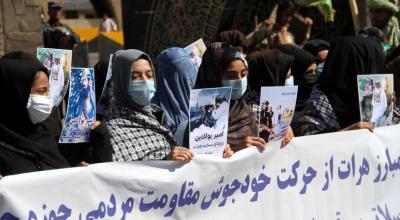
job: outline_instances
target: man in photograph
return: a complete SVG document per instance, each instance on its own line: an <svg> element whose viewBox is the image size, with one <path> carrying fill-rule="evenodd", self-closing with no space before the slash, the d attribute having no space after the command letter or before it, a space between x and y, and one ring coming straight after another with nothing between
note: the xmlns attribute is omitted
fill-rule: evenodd
<svg viewBox="0 0 400 220"><path fill-rule="evenodd" d="M373 91L372 104L372 108L373 106L372 112L371 123L372 123L376 126L379 122L381 118L384 114L387 107L387 98L385 90L381 87L381 82L377 81L375 84L375 87Z"/></svg>
<svg viewBox="0 0 400 220"><path fill-rule="evenodd" d="M52 96L54 104L57 105L59 102L61 97L61 93L63 89L64 85L64 71L63 66L60 62L60 58L56 56L53 60L53 66L51 67L49 80L50 86L50 92Z"/></svg>

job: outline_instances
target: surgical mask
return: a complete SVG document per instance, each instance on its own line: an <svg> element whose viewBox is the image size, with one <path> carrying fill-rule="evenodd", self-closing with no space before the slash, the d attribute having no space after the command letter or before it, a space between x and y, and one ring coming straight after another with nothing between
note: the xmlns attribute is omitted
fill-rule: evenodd
<svg viewBox="0 0 400 220"><path fill-rule="evenodd" d="M285 80L285 86L294 86L294 78L295 77L291 76L289 78Z"/></svg>
<svg viewBox="0 0 400 220"><path fill-rule="evenodd" d="M322 73L324 66L324 62L323 62L317 65L316 73L318 79Z"/></svg>
<svg viewBox="0 0 400 220"><path fill-rule="evenodd" d="M237 100L241 98L246 91L247 89L247 76L243 78L236 80L223 80L222 83L224 87L231 87L232 89L231 99L233 100Z"/></svg>
<svg viewBox="0 0 400 220"><path fill-rule="evenodd" d="M153 97L155 93L155 88L154 81L150 80L134 80L130 82L129 91L129 93L134 102L142 106L144 106L148 104Z"/></svg>
<svg viewBox="0 0 400 220"><path fill-rule="evenodd" d="M40 95L30 94L27 105L27 108L29 116L33 124L36 124L42 122L51 114L53 106L53 100L51 96L46 96Z"/></svg>

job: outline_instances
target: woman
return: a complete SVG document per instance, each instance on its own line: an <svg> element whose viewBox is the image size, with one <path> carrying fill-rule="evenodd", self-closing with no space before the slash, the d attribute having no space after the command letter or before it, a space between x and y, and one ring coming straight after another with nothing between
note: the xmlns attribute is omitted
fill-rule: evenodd
<svg viewBox="0 0 400 220"><path fill-rule="evenodd" d="M247 103L248 98L253 95L251 91L247 89L247 80L248 70L247 63L242 54L239 48L230 47L225 44L217 42L209 46L203 57L203 61L200 67L198 76L195 87L197 88L231 87L232 91L229 114L228 133L228 142L234 152L248 147L255 146L261 149L265 148L266 142L261 138L257 137L258 135L256 119L256 115L250 106L255 103Z"/></svg>
<svg viewBox="0 0 400 220"><path fill-rule="evenodd" d="M339 131L343 130L366 129L373 130L373 125L368 122L361 122L359 108L357 78L357 74L373 74L385 72L384 63L384 55L381 46L375 41L369 38L355 37L343 37L338 39L333 43L325 63L325 68L319 80L319 85L315 87L311 95L299 117L292 123L293 130L296 136L316 134Z"/></svg>
<svg viewBox="0 0 400 220"><path fill-rule="evenodd" d="M113 149L113 161L155 160L170 159L185 161L189 160L194 156L188 149L180 147L174 147L175 143L174 138L169 129L161 124L159 119L155 116L160 114L161 110L155 106L150 104L155 92L154 77L154 69L150 57L142 51L132 49L118 51L114 54L112 66L112 81L113 85L115 102L110 107L105 118L106 125L111 135L111 141Z"/></svg>
<svg viewBox="0 0 400 220"><path fill-rule="evenodd" d="M68 163L58 150L57 144L54 138L40 123L44 121L50 114L53 106L53 102L49 92L49 82L47 69L38 61L10 59L2 58L0 61L0 95L2 102L8 104L0 109L0 175L8 175L35 171L69 167Z"/></svg>
<svg viewBox="0 0 400 220"><path fill-rule="evenodd" d="M317 63L318 59L310 53L297 47L290 45L285 45L280 48L280 50L285 53L294 56L294 61L292 65L291 72L294 78L294 84L298 86L298 92L296 104L296 112L302 111L301 110L308 99L310 95L313 88L317 81L317 77L316 73Z"/></svg>
<svg viewBox="0 0 400 220"><path fill-rule="evenodd" d="M91 141L86 143L64 144L58 144L58 147L62 155L68 162L70 166L84 166L90 163L108 162L111 161L111 145L109 139L109 134L104 124L97 120L92 127L91 134ZM42 122L40 123L44 128L47 131L53 136L55 140L58 140L61 132L61 118L59 108L53 107L52 113ZM19 60L25 60L36 63L38 66L42 65L35 55L28 53L20 51L14 51L4 55L3 58Z"/></svg>
<svg viewBox="0 0 400 220"><path fill-rule="evenodd" d="M291 68L294 58L293 56L283 53L276 49L269 49L254 53L249 57L249 85L252 90L257 94L256 102L260 104L260 95L261 87L270 86L293 86L293 76L291 76ZM288 131L285 136L283 140L282 144L285 145L293 138L293 133L291 128L289 127ZM267 112L266 111L262 112L267 115L262 118L270 118L271 122L267 121L271 128L272 122L272 118L278 119L279 114L275 114L271 113L272 111ZM279 134L279 132L270 129L272 133L276 133ZM270 108L265 104L264 108ZM280 111L276 111L277 113Z"/></svg>
<svg viewBox="0 0 400 220"><path fill-rule="evenodd" d="M317 66L316 73L316 74L318 78L321 74L323 70L324 64L325 61L329 51L330 43L322 39L314 39L309 41L303 46L303 50L305 50L309 52L319 59L319 62Z"/></svg>
<svg viewBox="0 0 400 220"><path fill-rule="evenodd" d="M184 140L184 136L188 137L188 135L184 135L187 128L189 117L189 101L190 91L193 87L196 80L197 73L196 69L191 61L189 56L185 50L181 48L169 48L160 53L157 59L157 64L158 70L156 74L157 91L155 97L156 98L155 103L160 106L164 113L165 119L169 128L174 135L179 146L188 146L188 139Z"/></svg>
<svg viewBox="0 0 400 220"><path fill-rule="evenodd" d="M189 101L190 91L193 87L196 80L197 73L196 69L191 61L189 56L185 50L181 48L169 48L160 53L157 59L158 70L156 73L156 79L157 89L154 102L159 105L164 113L164 118L166 119L167 125L172 132L179 146L183 146L189 149ZM224 151L223 157L226 158L230 157L233 153L228 145Z"/></svg>

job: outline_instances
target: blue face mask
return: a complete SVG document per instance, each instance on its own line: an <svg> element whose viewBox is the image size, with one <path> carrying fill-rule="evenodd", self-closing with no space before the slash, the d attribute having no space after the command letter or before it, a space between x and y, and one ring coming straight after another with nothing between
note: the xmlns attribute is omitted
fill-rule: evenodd
<svg viewBox="0 0 400 220"><path fill-rule="evenodd" d="M154 81L150 80L134 80L130 82L129 91L129 93L133 101L139 105L140 105L144 106L148 104L153 97L155 93L155 88Z"/></svg>
<svg viewBox="0 0 400 220"><path fill-rule="evenodd" d="M318 78L319 78L323 70L324 66L324 62L321 63L317 65L316 74Z"/></svg>
<svg viewBox="0 0 400 220"><path fill-rule="evenodd" d="M242 96L245 92L247 89L247 76L243 78L238 80L223 80L222 83L224 87L231 87L232 89L231 99L233 100L237 100L242 97Z"/></svg>

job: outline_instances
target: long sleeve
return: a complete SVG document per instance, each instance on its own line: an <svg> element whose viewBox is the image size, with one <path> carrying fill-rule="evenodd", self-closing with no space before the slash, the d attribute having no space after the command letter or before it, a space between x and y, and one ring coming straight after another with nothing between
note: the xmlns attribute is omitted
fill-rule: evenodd
<svg viewBox="0 0 400 220"><path fill-rule="evenodd" d="M266 38L272 35L273 31L273 25L268 25L264 24L257 30L252 32L247 36L251 36L248 38L249 42L249 49L255 48L256 46Z"/></svg>
<svg viewBox="0 0 400 220"><path fill-rule="evenodd" d="M92 155L93 161L98 162L107 162L112 161L112 147L110 139L111 137L104 123L103 122L91 132L91 143L93 148Z"/></svg>

